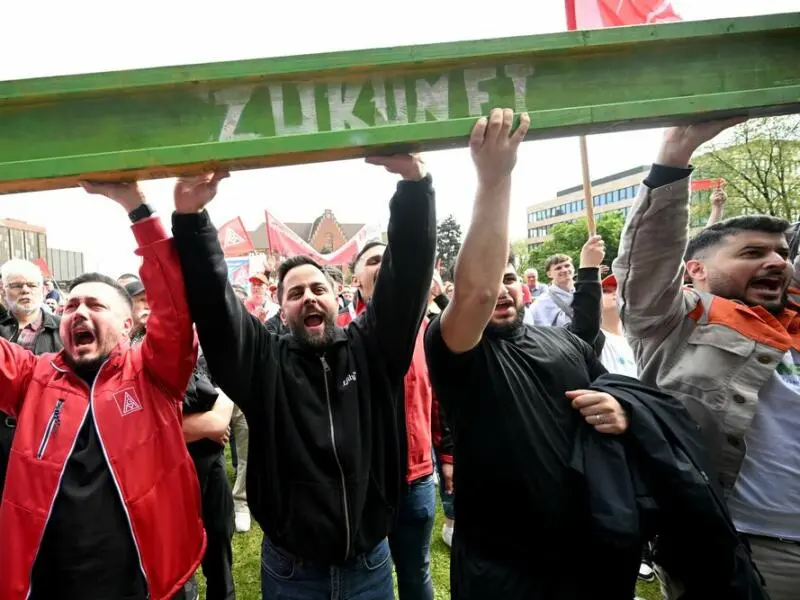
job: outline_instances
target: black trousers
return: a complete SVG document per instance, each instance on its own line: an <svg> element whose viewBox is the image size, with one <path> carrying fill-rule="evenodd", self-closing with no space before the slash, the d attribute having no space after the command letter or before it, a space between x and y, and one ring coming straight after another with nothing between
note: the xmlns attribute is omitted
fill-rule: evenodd
<svg viewBox="0 0 800 600"><path fill-rule="evenodd" d="M232 570L232 539L234 531L234 515L232 491L227 476L223 451L211 456L193 457L201 488L203 519L207 537L207 547L202 563L202 569L207 583L206 600L235 600L235 591ZM191 581L186 588L191 589Z"/></svg>
<svg viewBox="0 0 800 600"><path fill-rule="evenodd" d="M483 551L480 544L460 538L457 527L454 534L451 558L451 600L595 600L628 600L633 597L641 553L637 546L623 552L613 551L600 554L587 550L584 559L576 559L565 549L546 544L537 552L535 546L539 541L532 537L533 551L525 557L521 554L501 556ZM576 564L581 570L576 574Z"/></svg>

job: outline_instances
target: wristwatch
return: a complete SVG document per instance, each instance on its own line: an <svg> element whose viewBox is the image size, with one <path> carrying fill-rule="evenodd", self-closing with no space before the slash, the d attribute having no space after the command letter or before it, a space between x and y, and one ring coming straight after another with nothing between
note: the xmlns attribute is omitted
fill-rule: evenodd
<svg viewBox="0 0 800 600"><path fill-rule="evenodd" d="M132 211L128 213L130 220L134 223L144 219L148 218L154 214L154 210L148 204L144 203Z"/></svg>

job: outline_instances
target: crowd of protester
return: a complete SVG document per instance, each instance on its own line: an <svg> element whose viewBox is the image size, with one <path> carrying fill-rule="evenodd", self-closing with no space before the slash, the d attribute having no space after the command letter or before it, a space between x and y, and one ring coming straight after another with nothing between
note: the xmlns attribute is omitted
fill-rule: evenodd
<svg viewBox="0 0 800 600"><path fill-rule="evenodd" d="M610 273L601 236L587 239L576 270L568 254L553 254L545 264L546 285L535 268L519 273L509 251L509 204L517 151L529 128L528 116L497 108L475 124L469 146L478 181L472 217L450 282L435 271L436 219L433 179L418 154L368 158L398 179L391 199L387 241L368 242L349 266L322 267L306 256L294 256L251 276L247 286L231 285L217 232L206 210L227 172L182 179L175 184L171 237L136 183L82 183L87 192L109 198L129 215L142 264L139 273L81 275L61 290L32 263L16 259L3 264L0 336L0 597L4 600L194 600L201 571L208 600L235 598L233 536L257 523L262 531L260 582L263 599L433 600L430 548L438 501L445 513L441 537L451 549L451 596L457 600L518 600L632 599L637 581L658 579L665 599L795 600L800 597L800 309L795 302L788 222L762 214L721 219L724 191L713 192L714 217L700 233L688 239L690 160L696 149L737 120L669 128L629 216ZM226 474L225 448L230 443L235 470L232 486Z"/></svg>

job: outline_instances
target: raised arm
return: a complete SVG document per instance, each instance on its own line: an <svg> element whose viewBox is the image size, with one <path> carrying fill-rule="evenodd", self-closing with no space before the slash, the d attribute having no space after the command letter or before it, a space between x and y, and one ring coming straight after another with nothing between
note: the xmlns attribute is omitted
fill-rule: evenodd
<svg viewBox="0 0 800 600"><path fill-rule="evenodd" d="M398 183L396 191L390 202L390 216L387 235L388 242L383 255L374 292L359 326L364 326L368 335L374 337L387 365L399 376L404 376L410 365L418 332L427 307L435 256L436 236L435 197L430 176L425 173L424 165L417 156L400 155L368 159L370 163L382 165L391 172L401 175L404 179Z"/></svg>
<svg viewBox="0 0 800 600"><path fill-rule="evenodd" d="M470 225L456 262L453 298L441 315L441 332L443 341L450 351L458 353L466 352L477 345L494 310L508 257L509 239L509 214L511 174L516 161L517 149L527 132L529 124L527 112L521 116L519 128L512 135L513 113L511 109L493 109L488 118L479 119L470 137L470 147L478 178L478 186Z"/></svg>
<svg viewBox="0 0 800 600"><path fill-rule="evenodd" d="M140 275L145 288L150 309L147 333L141 345L135 350L142 353L143 364L146 371L177 398L182 398L195 363L197 348L185 293L181 283L183 278L177 252L160 219L154 216L143 195L135 183L98 183L82 182L83 186L88 192L103 195L115 201L125 209L133 223L132 230L138 244L136 254L143 258Z"/></svg>
<svg viewBox="0 0 800 600"><path fill-rule="evenodd" d="M31 352L16 344L10 342L0 337L0 411L14 417L18 416L27 390L31 380L36 361L36 357Z"/></svg>
<svg viewBox="0 0 800 600"><path fill-rule="evenodd" d="M268 368L269 334L264 326L247 312L244 306L237 298L228 281L227 268L216 230L205 208L216 193L217 183L227 174L216 173L196 178L180 180L175 189L175 213L173 217L173 235L182 270L189 308L211 375L218 386L238 405L244 410L260 393L256 387L261 379L259 375L264 368Z"/></svg>
<svg viewBox="0 0 800 600"><path fill-rule="evenodd" d="M613 264L613 270L618 282L618 303L621 317L627 336L644 337L661 328L673 328L684 315L687 308L683 290L683 258L688 240L690 160L697 148L723 130L742 121L735 119L670 128L666 132L657 159L640 190L623 230L618 255Z"/></svg>
<svg viewBox="0 0 800 600"><path fill-rule="evenodd" d="M594 346L600 330L602 294L599 271L605 255L605 245L601 236L596 235L589 238L582 248L579 267L577 274L572 302L573 318L566 328L591 346Z"/></svg>

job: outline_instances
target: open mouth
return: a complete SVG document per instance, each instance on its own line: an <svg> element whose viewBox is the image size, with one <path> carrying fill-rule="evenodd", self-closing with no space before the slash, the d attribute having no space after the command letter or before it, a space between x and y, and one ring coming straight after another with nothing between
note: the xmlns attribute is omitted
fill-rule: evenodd
<svg viewBox="0 0 800 600"><path fill-rule="evenodd" d="M761 277L751 280L750 284L750 288L758 292L777 293L782 291L785 283L784 277L772 276Z"/></svg>
<svg viewBox="0 0 800 600"><path fill-rule="evenodd" d="M497 302L495 308L495 312L506 312L510 309L515 305L511 299L502 299Z"/></svg>
<svg viewBox="0 0 800 600"><path fill-rule="evenodd" d="M314 313L310 314L304 318L304 323L306 327L311 328L317 328L323 325L324 320L322 314Z"/></svg>
<svg viewBox="0 0 800 600"><path fill-rule="evenodd" d="M94 334L90 330L86 328L75 328L72 334L73 344L77 347L89 345L95 342L96 338Z"/></svg>

